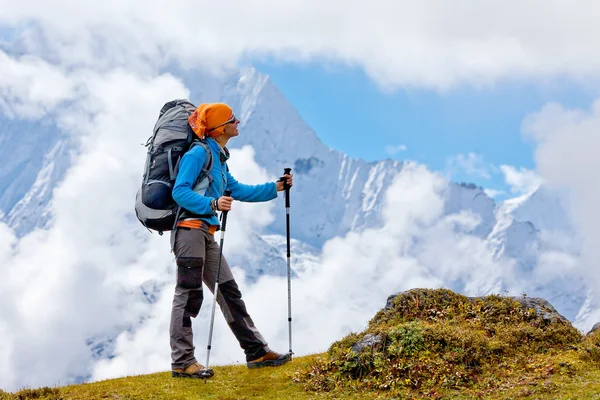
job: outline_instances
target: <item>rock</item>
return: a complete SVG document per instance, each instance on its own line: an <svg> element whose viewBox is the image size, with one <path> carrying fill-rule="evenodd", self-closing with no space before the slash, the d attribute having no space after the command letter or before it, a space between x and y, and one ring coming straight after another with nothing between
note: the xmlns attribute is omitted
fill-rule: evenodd
<svg viewBox="0 0 600 400"><path fill-rule="evenodd" d="M600 322L599 322L595 324L587 334L588 335L589 335L599 330L600 330Z"/></svg>
<svg viewBox="0 0 600 400"><path fill-rule="evenodd" d="M367 334L359 341L353 345L351 349L354 353L359 354L368 349L372 349L377 346L381 345L383 340L382 336L373 334Z"/></svg>
<svg viewBox="0 0 600 400"><path fill-rule="evenodd" d="M519 296L517 297L509 297L519 302L524 307L528 309L532 308L536 311L537 315L541 316L544 321L555 322L559 320L566 322L569 322L568 319L563 316L545 299L532 297Z"/></svg>

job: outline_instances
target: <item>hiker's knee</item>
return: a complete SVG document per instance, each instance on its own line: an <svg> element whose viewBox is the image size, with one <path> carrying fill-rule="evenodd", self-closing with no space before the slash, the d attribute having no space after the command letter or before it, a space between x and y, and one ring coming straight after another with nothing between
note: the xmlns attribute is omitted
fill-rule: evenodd
<svg viewBox="0 0 600 400"><path fill-rule="evenodd" d="M237 300L241 299L242 295L242 294L235 280L230 280L220 285L220 290L223 294L226 299L231 300Z"/></svg>

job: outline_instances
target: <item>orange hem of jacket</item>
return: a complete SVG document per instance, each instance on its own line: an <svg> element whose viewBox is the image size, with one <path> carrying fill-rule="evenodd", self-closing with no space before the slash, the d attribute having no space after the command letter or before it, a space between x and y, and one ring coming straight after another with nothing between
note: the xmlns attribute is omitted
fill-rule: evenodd
<svg viewBox="0 0 600 400"><path fill-rule="evenodd" d="M193 229L199 229L205 224L203 221L199 220L189 220L185 221L181 221L177 223L177 227L183 227ZM213 225L209 225L208 227L208 231L209 233L214 235L214 234L217 230L218 227Z"/></svg>

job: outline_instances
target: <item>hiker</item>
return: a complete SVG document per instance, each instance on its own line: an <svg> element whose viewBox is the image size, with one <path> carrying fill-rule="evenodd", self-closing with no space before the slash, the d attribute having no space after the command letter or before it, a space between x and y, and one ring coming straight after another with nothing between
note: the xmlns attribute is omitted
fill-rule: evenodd
<svg viewBox="0 0 600 400"><path fill-rule="evenodd" d="M221 103L201 104L190 116L188 122L195 134L201 139L206 139L214 160L210 175L212 179L204 195L194 192L194 187L206 159L206 149L201 146L195 146L182 157L172 194L174 199L183 209L175 228L170 234L177 265L177 281L172 309L170 327L170 342L172 353L172 376L206 378L204 367L195 359L191 318L195 318L199 313L203 300L202 281L213 292L221 248L213 236L220 228L217 211L230 211L233 200L249 202L264 202L277 198L277 192L284 191L284 182L280 181L251 186L239 183L230 173L226 163L230 156L227 147L228 140L239 135L238 128L239 121L228 105ZM217 301L229 326L245 353L247 366L251 368L281 365L291 360L291 354L282 354L272 351L250 317L237 284L224 257L221 258ZM283 176L290 188L293 183L291 173ZM226 189L232 191L231 198L223 195Z"/></svg>

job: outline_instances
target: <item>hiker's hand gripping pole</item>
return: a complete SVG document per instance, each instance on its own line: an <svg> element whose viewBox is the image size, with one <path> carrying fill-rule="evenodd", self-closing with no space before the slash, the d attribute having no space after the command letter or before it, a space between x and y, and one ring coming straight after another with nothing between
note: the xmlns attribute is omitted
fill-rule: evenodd
<svg viewBox="0 0 600 400"><path fill-rule="evenodd" d="M212 308L210 325L209 332L209 337L207 349L207 354L205 370L203 371L203 375L205 380L213 375L213 371L209 367L210 354L212 342L212 338L214 323L215 309L216 311L217 296L222 258L223 251L224 237L226 229L226 225L228 212L229 211L225 210L222 213L222 221L221 230L220 249L219 258L214 290L214 298ZM224 192L224 196L230 197L232 193L229 189Z"/></svg>
<svg viewBox="0 0 600 400"><path fill-rule="evenodd" d="M289 337L289 355L294 354L292 350L292 327L291 304L291 268L290 261L291 257L290 232L290 187L285 176L291 174L291 168L284 168L284 175L280 180L284 182L285 199L286 215L286 226L287 248L287 272L288 294L288 315Z"/></svg>

